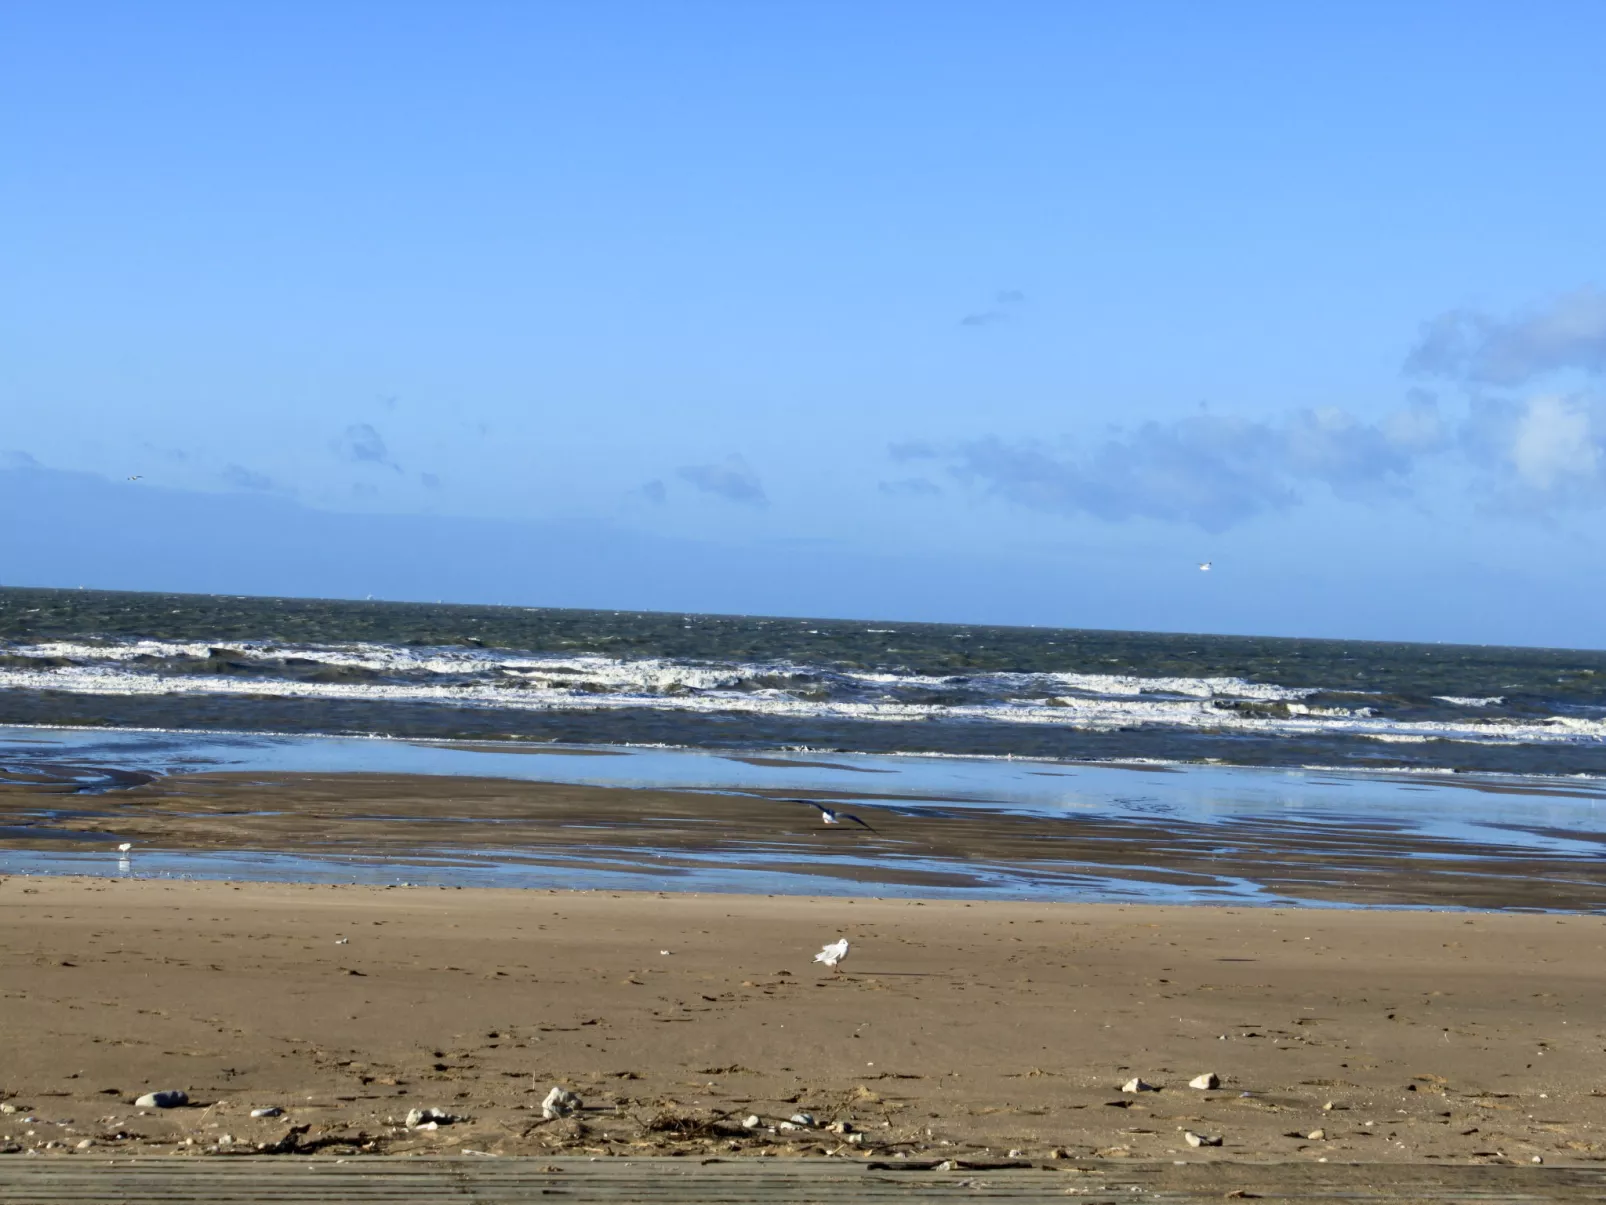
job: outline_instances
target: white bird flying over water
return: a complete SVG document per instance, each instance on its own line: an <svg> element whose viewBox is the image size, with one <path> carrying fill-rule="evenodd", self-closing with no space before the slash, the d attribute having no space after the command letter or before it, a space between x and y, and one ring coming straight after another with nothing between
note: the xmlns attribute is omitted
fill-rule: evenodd
<svg viewBox="0 0 1606 1205"><path fill-rule="evenodd" d="M811 800L796 799L789 801L807 804L820 812L823 824L833 826L848 822L858 825L873 833L878 831L857 816L849 813L841 812Z"/></svg>
<svg viewBox="0 0 1606 1205"><path fill-rule="evenodd" d="M845 938L840 938L834 943L825 945L819 953L815 955L813 961L823 964L834 971L847 956L849 951L849 941Z"/></svg>

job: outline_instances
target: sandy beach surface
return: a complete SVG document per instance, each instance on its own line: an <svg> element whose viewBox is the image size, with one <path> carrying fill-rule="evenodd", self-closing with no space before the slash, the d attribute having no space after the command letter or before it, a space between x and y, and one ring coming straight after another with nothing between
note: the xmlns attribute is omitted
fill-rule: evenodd
<svg viewBox="0 0 1606 1205"><path fill-rule="evenodd" d="M931 901L186 882L10 876L0 881L0 1015L6 1036L0 1150L56 1153L283 1152L821 1155L861 1158L978 1157L1488 1163L1588 1163L1606 1155L1606 1025L1600 1017L1606 920L1586 916ZM579 1115L545 1121L540 1104L556 1084L580 1095ZM839 974L811 963L814 951L842 935L853 947ZM440 1109L456 1119L432 1130L405 1127L410 1109ZM187 1107L139 1109L142 1092L184 1090ZM1203 1073L1221 1077L1211 1091L1187 1086ZM1120 1091L1135 1076L1158 1090ZM1195 1148L1188 1131L1222 1144Z"/></svg>

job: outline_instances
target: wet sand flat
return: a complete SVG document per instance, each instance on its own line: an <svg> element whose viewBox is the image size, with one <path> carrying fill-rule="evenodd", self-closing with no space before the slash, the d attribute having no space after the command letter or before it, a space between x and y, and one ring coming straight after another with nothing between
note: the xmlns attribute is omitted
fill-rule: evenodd
<svg viewBox="0 0 1606 1205"><path fill-rule="evenodd" d="M1606 920L1575 916L470 890L11 877L0 880L0 1008L7 1037L0 1149L145 1153L247 1150L400 1153L799 1155L837 1153L846 1158L1095 1159L1589 1164L1606 1155L1606 1025L1600 1021ZM543 1121L539 1104L555 1084L577 1091L586 1106L576 1118ZM854 946L839 975L812 964L812 953L841 934ZM407 1110L432 1106L462 1118L430 1132L402 1126ZM183 1088L189 1107L142 1111L131 1103L141 1092ZM1186 1086L1207 1071L1222 1077L1215 1091ZM1135 1076L1161 1090L1129 1094L1118 1087ZM1183 1140L1190 1129L1223 1144L1195 1149ZM811 1113L817 1125L780 1128L795 1113ZM282 1107L281 1117L250 1119L258 1106ZM864 1137L823 1129L842 1120Z"/></svg>
<svg viewBox="0 0 1606 1205"><path fill-rule="evenodd" d="M369 773L206 773L132 777L125 771L94 770L111 788L83 794L72 777L0 781L0 869L42 868L21 858L58 857L47 869L114 868L117 843L136 845L135 873L204 874L206 858L227 858L227 873L247 877L339 877L341 858L364 864L371 881L417 882L426 866L461 885L783 890L798 894L943 894L985 897L1120 898L1149 901L1289 902L1606 911L1606 868L1597 834L1570 830L1548 844L1543 833L1485 828L1470 838L1412 829L1404 819L1360 816L1346 823L1294 811L1198 818L1166 814L1040 813L877 791L728 791L585 785L505 779ZM805 799L813 797L862 817L874 832L850 823L828 828ZM321 871L297 870L295 858L323 860Z"/></svg>

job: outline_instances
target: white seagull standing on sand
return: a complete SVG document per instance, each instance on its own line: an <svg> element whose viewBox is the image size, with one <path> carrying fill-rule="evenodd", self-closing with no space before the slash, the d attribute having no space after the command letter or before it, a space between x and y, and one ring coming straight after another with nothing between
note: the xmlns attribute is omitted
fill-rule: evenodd
<svg viewBox="0 0 1606 1205"><path fill-rule="evenodd" d="M858 825L874 833L878 831L857 816L852 814L841 812L812 800L796 799L789 801L807 804L820 812L823 824L830 826L838 825L844 822L850 822Z"/></svg>
<svg viewBox="0 0 1606 1205"><path fill-rule="evenodd" d="M849 950L849 941L845 938L839 938L835 943L827 944L814 957L814 962L823 964L834 971L838 969L838 964L847 958Z"/></svg>

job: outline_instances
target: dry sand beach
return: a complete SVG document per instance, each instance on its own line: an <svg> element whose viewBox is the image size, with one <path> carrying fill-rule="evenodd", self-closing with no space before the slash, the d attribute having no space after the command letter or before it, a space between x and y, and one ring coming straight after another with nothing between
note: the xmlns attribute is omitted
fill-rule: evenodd
<svg viewBox="0 0 1606 1205"><path fill-rule="evenodd" d="M1151 765L924 763L752 754L710 760L608 749L340 744L339 756L448 758L447 772L268 769L280 751L304 759L330 745L247 746L264 764L232 770L217 743L166 762L141 747L39 731L16 741L0 784L0 869L50 872L0 874L0 1153L0 1197L10 1199L398 1199L444 1193L511 1201L558 1191L585 1200L866 1199L924 1193L1318 1197L1360 1191L1427 1201L1512 1192L1588 1200L1606 1163L1606 1025L1598 1020L1606 882L1589 816L1602 794L1587 780L1220 772ZM374 1180L290 1184L291 1169L373 1169ZM871 826L824 826L811 801L853 811ZM549 1119L541 1106L555 1087L577 1095L578 1111ZM835 973L812 956L841 936L852 951ZM145 1092L182 1091L178 1108L140 1106ZM441 886L455 876L522 887Z"/></svg>
<svg viewBox="0 0 1606 1205"><path fill-rule="evenodd" d="M0 1001L8 1043L0 1143L7 1151L455 1153L920 1156L1028 1158L1569 1164L1600 1159L1606 1108L1601 1000L1606 921L1587 916L959 902L211 883L14 877L0 881ZM576 1118L543 1121L540 1103L555 1084L575 1090L585 1107ZM840 933L854 944L840 974L813 965L811 954ZM428 1131L403 1126L411 1109L440 1108L458 1119ZM186 1108L137 1109L142 1092L183 1089ZM1185 1131L1221 1140L1221 1147L1190 1147ZM1202 1073L1220 1075L1217 1090L1188 1087ZM1135 1076L1158 1091L1120 1091ZM781 1130L799 1112L818 1124Z"/></svg>

